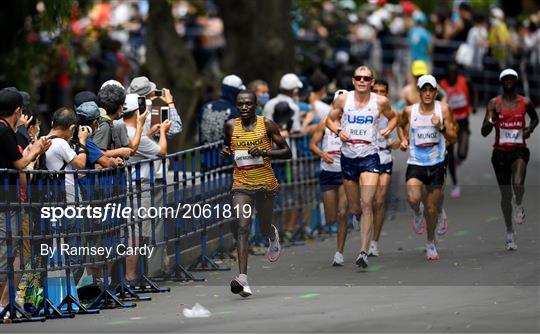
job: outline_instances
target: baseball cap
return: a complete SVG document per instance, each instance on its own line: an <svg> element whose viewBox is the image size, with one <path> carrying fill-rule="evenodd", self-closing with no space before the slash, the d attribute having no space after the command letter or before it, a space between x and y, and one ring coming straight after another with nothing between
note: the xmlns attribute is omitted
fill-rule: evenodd
<svg viewBox="0 0 540 335"><path fill-rule="evenodd" d="M284 75L283 75L280 81L280 88L286 90L292 90L298 88L302 88L303 86L302 82L301 81L296 74L292 73L288 73Z"/></svg>
<svg viewBox="0 0 540 335"><path fill-rule="evenodd" d="M422 12L417 10L413 13L412 17L415 23L420 24L424 24L427 22L427 18L425 14Z"/></svg>
<svg viewBox="0 0 540 335"><path fill-rule="evenodd" d="M224 77L222 81L222 85L224 85L232 87L237 89L242 90L246 89L245 85L243 83L241 78L236 75L229 75L225 77Z"/></svg>
<svg viewBox="0 0 540 335"><path fill-rule="evenodd" d="M131 82L129 87L127 91L127 93L132 93L137 94L141 96L145 96L152 92L156 90L156 84L150 81L147 77L143 76L139 77L135 77Z"/></svg>
<svg viewBox="0 0 540 335"><path fill-rule="evenodd" d="M81 91L75 95L73 99L74 101L75 108L76 108L85 102L91 102L89 101L96 102L97 98L96 94L90 91Z"/></svg>
<svg viewBox="0 0 540 335"><path fill-rule="evenodd" d="M411 70L412 74L416 77L428 74L429 72L428 66L425 61L421 60L417 60L412 63Z"/></svg>
<svg viewBox="0 0 540 335"><path fill-rule="evenodd" d="M506 76L513 76L517 79L518 79L518 75L516 71L512 69L509 68L504 70L500 73L499 79L500 81Z"/></svg>
<svg viewBox="0 0 540 335"><path fill-rule="evenodd" d="M422 75L418 80L417 86L421 89L421 88L427 84L431 85L433 88L437 88L437 82L435 78L431 75Z"/></svg>
<svg viewBox="0 0 540 335"><path fill-rule="evenodd" d="M348 93L348 91L344 89L341 89L337 90L334 94L333 101L335 101L339 96L339 95Z"/></svg>
<svg viewBox="0 0 540 335"><path fill-rule="evenodd" d="M125 90L124 86L119 82L115 80L107 80L101 85L100 89L108 85L112 85L120 87Z"/></svg>
<svg viewBox="0 0 540 335"><path fill-rule="evenodd" d="M92 101L88 101L90 102L84 102L79 106L76 109L76 113L78 117L82 120L88 121L92 121L99 118L100 114L99 109L96 103Z"/></svg>
<svg viewBox="0 0 540 335"><path fill-rule="evenodd" d="M138 109L138 97L140 97L136 94L127 94L125 100L123 107L123 111L124 113L131 112Z"/></svg>
<svg viewBox="0 0 540 335"><path fill-rule="evenodd" d="M287 101L281 101L274 106L273 120L277 123L280 124L288 121L294 114L294 112Z"/></svg>
<svg viewBox="0 0 540 335"><path fill-rule="evenodd" d="M23 98L21 94L17 91L7 88L9 89L3 88L5 89L0 90L0 111L15 111L19 107L23 107Z"/></svg>
<svg viewBox="0 0 540 335"><path fill-rule="evenodd" d="M30 103L30 94L24 91L20 91L15 87L7 87L4 89L14 92L16 92L21 95L21 96L23 100L23 106L28 106Z"/></svg>

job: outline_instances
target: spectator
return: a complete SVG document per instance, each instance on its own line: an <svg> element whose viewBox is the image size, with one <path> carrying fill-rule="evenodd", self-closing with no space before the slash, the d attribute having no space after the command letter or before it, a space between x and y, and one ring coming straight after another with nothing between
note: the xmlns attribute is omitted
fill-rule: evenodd
<svg viewBox="0 0 540 335"><path fill-rule="evenodd" d="M315 131L320 120L326 117L330 111L331 107L320 99L326 97L327 93L328 77L321 73L316 72L310 79L312 90L309 95L309 102L311 107L311 111L307 114L305 119L304 119L302 128L307 129L311 124L311 129L307 130L309 134Z"/></svg>
<svg viewBox="0 0 540 335"><path fill-rule="evenodd" d="M97 105L105 110L106 115L102 115L99 122L99 126L93 136L95 144L109 157L118 157L129 158L134 151L129 147L130 143L125 127L120 125L116 125L112 122L118 119L121 114L126 95L125 91L122 87L115 84L110 84L102 87L99 91L97 97Z"/></svg>
<svg viewBox="0 0 540 335"><path fill-rule="evenodd" d="M23 170L40 155L44 153L51 145L51 141L47 139L41 139L28 146L27 149L21 152L17 143L15 131L17 122L20 118L22 113L23 97L17 92L4 89L0 91L0 142L2 145L2 150L0 150L0 169L10 169ZM7 202L15 202L19 200L14 195L18 193L16 189L18 174L9 173L4 173L0 178L1 185L8 185L10 191L2 190L0 198L0 237L5 239L6 235L6 226L8 220L14 226L17 213L8 209L6 205ZM6 241L2 239L0 242L0 269L6 270L8 262ZM7 303L7 294L4 294L0 300L0 311ZM5 282L1 287L0 292L4 292L6 288ZM0 275L0 282L5 281L5 275Z"/></svg>
<svg viewBox="0 0 540 335"><path fill-rule="evenodd" d="M162 107L167 106L169 109L169 119L171 122L171 126L166 135L169 139L182 132L182 122L176 107L175 104L174 98L169 89L165 88L161 88L161 96L156 96L156 84L152 82L146 77L143 76L134 78L131 82L127 92L128 93L138 94L139 96L143 96L152 101L152 110L158 110ZM151 118L147 118L145 126L147 134L150 138L157 134L159 136L160 132L157 127L157 125L151 126Z"/></svg>
<svg viewBox="0 0 540 335"><path fill-rule="evenodd" d="M431 58L432 38L431 34L425 27L425 25L427 20L426 16L423 12L417 11L413 13L414 26L409 30L408 37L408 43L410 47L411 57L411 61L421 60L429 64L431 63Z"/></svg>
<svg viewBox="0 0 540 335"><path fill-rule="evenodd" d="M498 70L506 68L508 66L510 54L509 49L511 43L510 34L504 19L504 12L499 8L492 8L491 12L490 23L491 26L488 33L488 39L491 51L491 55L496 61L496 65L498 66Z"/></svg>
<svg viewBox="0 0 540 335"><path fill-rule="evenodd" d="M224 135L223 130L225 122L229 119L238 117L239 115L236 106L236 98L239 92L245 88L241 78L235 75L228 75L222 80L221 91L221 96L218 100L211 101L203 105L201 109L200 132L200 144L206 144L221 140Z"/></svg>
<svg viewBox="0 0 540 335"><path fill-rule="evenodd" d="M473 16L471 8L469 4L465 2L461 2L458 7L458 19L452 24L450 29L446 32L446 38L458 42L465 42L469 31L473 25Z"/></svg>
<svg viewBox="0 0 540 335"><path fill-rule="evenodd" d="M269 89L268 85L265 81L261 80L254 80L248 84L248 89L254 91L257 96L257 104L256 115L262 115L262 110L264 106L268 101L270 96L269 93Z"/></svg>
<svg viewBox="0 0 540 335"><path fill-rule="evenodd" d="M279 94L268 101L264 108L263 113L266 118L273 120L274 111L276 104L282 101L289 103L290 108L294 111L293 118L293 122L291 132L301 132L301 121L300 110L294 99L297 98L299 90L304 86L296 74L292 73L288 73L283 75L280 81Z"/></svg>
<svg viewBox="0 0 540 335"><path fill-rule="evenodd" d="M131 160L131 162L135 163L142 160L151 159L155 159L153 163L153 172L155 189L153 197L153 202L154 206L162 206L165 192L165 188L159 187L164 184L163 168L162 164L167 160L156 159L165 157L167 153L167 139L166 134L171 126L171 120L167 120L159 125L160 134L158 144L144 133L142 134L138 148ZM139 117L138 109L137 94L129 94L126 98L123 118L130 138L135 138L139 128L144 124L147 113ZM140 166L141 188L137 191L141 193L141 201L140 205L134 198L134 203L137 207L141 206L147 208L151 206L150 185L150 165L147 161ZM153 276L159 275L164 269L164 264L165 250L164 246L156 247L152 257L148 259L148 275ZM138 255L126 257L126 283L130 286L136 286L139 284L137 271ZM159 242L164 239L163 219L156 219L154 223L156 241ZM139 225L133 225L130 230L129 243L139 245ZM143 237L148 238L152 236L151 225L150 220L143 218L138 218L138 220L143 220L142 227ZM133 179L137 178L133 173Z"/></svg>

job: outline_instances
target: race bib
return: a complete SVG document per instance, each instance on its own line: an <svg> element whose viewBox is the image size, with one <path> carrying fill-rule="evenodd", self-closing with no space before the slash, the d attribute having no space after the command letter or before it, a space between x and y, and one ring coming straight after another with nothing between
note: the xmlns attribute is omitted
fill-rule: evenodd
<svg viewBox="0 0 540 335"><path fill-rule="evenodd" d="M250 169L260 167L264 165L264 161L262 156L254 157L253 156L249 154L247 150L239 150L235 151L234 157L237 167L241 169Z"/></svg>
<svg viewBox="0 0 540 335"><path fill-rule="evenodd" d="M463 108L467 106L467 99L465 94L461 92L458 93L454 94L453 94L448 97L448 105L453 109L458 109Z"/></svg>
<svg viewBox="0 0 540 335"><path fill-rule="evenodd" d="M437 128L433 127L420 127L415 129L415 144L420 147L433 146L439 143L441 134Z"/></svg>
<svg viewBox="0 0 540 335"><path fill-rule="evenodd" d="M499 142L502 144L522 144L523 142L523 130L521 129L510 129L502 128L500 129L500 133Z"/></svg>
<svg viewBox="0 0 540 335"><path fill-rule="evenodd" d="M353 144L362 143L368 144L372 142L373 140L374 130L372 126L367 127L357 126L349 126L349 130L348 130L350 137L350 138L349 142Z"/></svg>

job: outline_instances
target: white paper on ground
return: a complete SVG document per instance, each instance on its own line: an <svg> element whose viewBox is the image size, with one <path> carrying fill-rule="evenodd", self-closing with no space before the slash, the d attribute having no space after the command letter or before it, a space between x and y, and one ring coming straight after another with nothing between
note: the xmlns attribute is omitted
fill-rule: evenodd
<svg viewBox="0 0 540 335"><path fill-rule="evenodd" d="M211 316L211 312L207 309L198 303L196 303L193 307L192 309L184 308L183 311L183 315L188 318L196 318L209 317Z"/></svg>

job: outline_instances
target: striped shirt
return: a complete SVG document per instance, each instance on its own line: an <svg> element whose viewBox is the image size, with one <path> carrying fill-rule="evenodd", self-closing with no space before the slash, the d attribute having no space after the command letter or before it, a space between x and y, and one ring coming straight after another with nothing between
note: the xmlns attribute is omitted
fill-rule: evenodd
<svg viewBox="0 0 540 335"><path fill-rule="evenodd" d="M279 185L272 169L269 157L254 157L248 154L249 148L254 147L265 150L272 150L272 145L267 133L263 116L257 116L255 129L251 131L245 130L242 125L241 118L236 118L231 141L231 148L234 158L233 184L232 189L244 189L253 190L262 189L272 191L277 191Z"/></svg>

